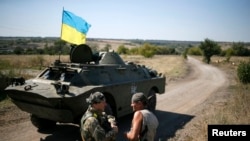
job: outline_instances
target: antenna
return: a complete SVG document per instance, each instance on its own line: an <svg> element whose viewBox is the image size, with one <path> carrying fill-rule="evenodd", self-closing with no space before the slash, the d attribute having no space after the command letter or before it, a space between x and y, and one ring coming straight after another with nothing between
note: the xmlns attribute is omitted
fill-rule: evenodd
<svg viewBox="0 0 250 141"><path fill-rule="evenodd" d="M59 59L58 60L60 61L61 50L60 52L59 50Z"/></svg>

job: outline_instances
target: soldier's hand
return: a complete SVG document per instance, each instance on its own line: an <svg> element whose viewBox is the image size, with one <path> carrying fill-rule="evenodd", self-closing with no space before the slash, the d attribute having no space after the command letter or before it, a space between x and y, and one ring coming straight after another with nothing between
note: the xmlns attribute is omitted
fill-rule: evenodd
<svg viewBox="0 0 250 141"><path fill-rule="evenodd" d="M116 125L112 124L111 123L111 127L117 134L118 132L118 127Z"/></svg>
<svg viewBox="0 0 250 141"><path fill-rule="evenodd" d="M108 122L111 124L116 125L116 121L114 116L108 115Z"/></svg>

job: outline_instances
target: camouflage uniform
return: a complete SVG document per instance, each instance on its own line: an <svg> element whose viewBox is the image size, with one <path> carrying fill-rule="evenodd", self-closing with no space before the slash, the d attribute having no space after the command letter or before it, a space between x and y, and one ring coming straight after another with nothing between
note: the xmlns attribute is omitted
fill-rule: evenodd
<svg viewBox="0 0 250 141"><path fill-rule="evenodd" d="M85 141L115 141L115 138L117 134L111 127L107 116L100 112L95 111L90 107L84 115L81 120L81 133L82 139L85 139Z"/></svg>
<svg viewBox="0 0 250 141"><path fill-rule="evenodd" d="M112 116L107 116L105 113L105 112L98 111L93 108L90 105L87 111L86 111L81 120L81 127L80 132L81 130L81 136L83 140L84 141L115 141L117 133L114 129L111 128L111 126L110 122L114 122L115 125L115 118ZM90 99L90 104L92 100L93 99Z"/></svg>

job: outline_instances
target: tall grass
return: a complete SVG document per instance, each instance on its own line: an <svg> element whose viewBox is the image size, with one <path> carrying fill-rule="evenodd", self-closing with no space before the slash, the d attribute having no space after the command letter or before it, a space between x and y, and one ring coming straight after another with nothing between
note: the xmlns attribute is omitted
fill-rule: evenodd
<svg viewBox="0 0 250 141"><path fill-rule="evenodd" d="M4 65L5 66L0 66L0 70L3 69L14 68L29 69L27 68L34 69L42 69L42 67L44 67L48 66L52 63L57 59L59 59L59 57L58 55L0 55L0 63L3 63ZM69 62L69 56L67 55L62 55L61 57L60 55L60 60L62 61Z"/></svg>
<svg viewBox="0 0 250 141"><path fill-rule="evenodd" d="M155 70L157 70L158 73L161 73L166 76L167 80L170 81L174 81L183 77L187 74L188 68L185 64L185 59L180 55L155 55L154 57L150 58L146 58L142 56L137 55L133 56L129 55L130 56L123 55L122 58L126 61L130 61L134 62L138 64L144 65Z"/></svg>
<svg viewBox="0 0 250 141"><path fill-rule="evenodd" d="M34 77L37 73L39 71L50 65L52 63L57 59L59 59L59 56L41 55L0 55L0 100L5 98L7 96L3 94L3 90L9 85L9 78L14 77L23 77L26 79L28 79ZM69 62L69 56L60 56L60 60L67 62ZM34 72L34 70L37 70L37 72Z"/></svg>

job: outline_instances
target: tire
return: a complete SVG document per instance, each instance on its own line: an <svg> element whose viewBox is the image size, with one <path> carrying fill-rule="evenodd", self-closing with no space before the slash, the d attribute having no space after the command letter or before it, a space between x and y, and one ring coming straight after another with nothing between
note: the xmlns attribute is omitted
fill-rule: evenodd
<svg viewBox="0 0 250 141"><path fill-rule="evenodd" d="M153 112L155 112L157 99L156 97L156 93L152 88L149 92L148 97L148 109Z"/></svg>
<svg viewBox="0 0 250 141"><path fill-rule="evenodd" d="M107 105L105 107L105 113L108 115L113 115L113 111L109 103L107 103Z"/></svg>
<svg viewBox="0 0 250 141"><path fill-rule="evenodd" d="M116 117L117 118L116 106L113 98L111 95L105 94L106 102L107 106L106 104L105 110L106 114L112 115Z"/></svg>
<svg viewBox="0 0 250 141"><path fill-rule="evenodd" d="M54 128L56 125L56 121L52 121L47 119L40 118L35 115L31 115L30 118L32 124L40 130L44 130Z"/></svg>

